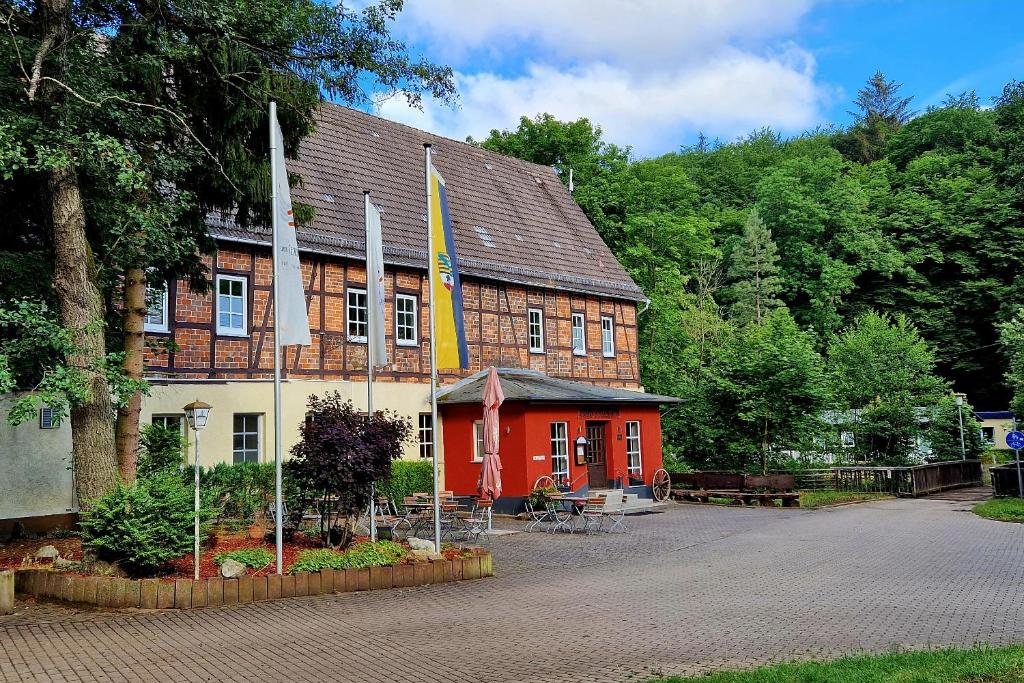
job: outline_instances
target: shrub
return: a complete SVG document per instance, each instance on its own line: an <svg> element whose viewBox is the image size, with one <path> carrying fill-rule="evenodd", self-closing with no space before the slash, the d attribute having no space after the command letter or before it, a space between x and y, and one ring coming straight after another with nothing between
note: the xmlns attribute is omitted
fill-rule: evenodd
<svg viewBox="0 0 1024 683"><path fill-rule="evenodd" d="M141 447L137 468L138 477L148 477L159 472L172 471L177 471L183 463L183 440L179 429L165 426L161 424L150 424L143 427L140 439Z"/></svg>
<svg viewBox="0 0 1024 683"><path fill-rule="evenodd" d="M178 476L170 473L157 473L149 478L139 479L133 486L118 483L111 492L91 502L89 509L82 512L81 525L83 545L96 551L98 558L115 563L133 575L152 574L169 561L189 553L193 547L193 492L183 484ZM200 519L205 523L211 516L209 509L200 509Z"/></svg>
<svg viewBox="0 0 1024 683"><path fill-rule="evenodd" d="M535 510L542 509L546 506L547 502L551 496L559 493L558 489L554 487L543 487L533 489L529 495L529 501L531 505Z"/></svg>
<svg viewBox="0 0 1024 683"><path fill-rule="evenodd" d="M264 568L274 561L274 557L268 550L261 548L251 548L217 553L214 557L215 564L222 565L227 559L232 559L248 567L258 570Z"/></svg>
<svg viewBox="0 0 1024 683"><path fill-rule="evenodd" d="M202 497L205 504L215 510L218 519L244 526L263 519L268 504L273 498L275 487L274 463L242 463L234 464L220 463L213 467L202 470L200 476ZM288 462L282 474L285 500L292 500L296 495L289 474ZM191 485L193 473L189 468L183 475L187 485Z"/></svg>
<svg viewBox="0 0 1024 683"><path fill-rule="evenodd" d="M426 459L417 461L405 461L399 460L392 463L390 477L377 483L376 487L378 495L385 496L398 503L415 492L433 491L432 461Z"/></svg>
<svg viewBox="0 0 1024 683"><path fill-rule="evenodd" d="M379 541L375 543L367 542L357 544L344 553L328 549L305 550L299 553L297 560L288 569L288 573L307 572L315 572L327 569L365 568L375 566L389 566L397 564L409 553L403 546L391 541Z"/></svg>
<svg viewBox="0 0 1024 683"><path fill-rule="evenodd" d="M412 425L408 420L390 411L378 411L367 417L357 412L350 401L343 401L340 393L334 392L322 398L311 395L308 404L308 418L301 428L301 440L293 447L291 468L302 494L299 505L290 506L290 514L301 514L301 509L316 502L320 515L321 540L328 545L345 547L351 542L354 519L369 503L371 483L390 478L392 461L401 455L402 444L412 436Z"/></svg>

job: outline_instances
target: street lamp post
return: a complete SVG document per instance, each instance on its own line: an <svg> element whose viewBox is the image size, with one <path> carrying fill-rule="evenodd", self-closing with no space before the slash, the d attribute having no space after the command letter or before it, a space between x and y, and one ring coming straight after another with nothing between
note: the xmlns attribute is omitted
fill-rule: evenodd
<svg viewBox="0 0 1024 683"><path fill-rule="evenodd" d="M200 494L199 445L200 441L199 432L206 426L211 408L209 404L197 400L183 407L189 426L195 431L194 486L194 578L197 581L200 577Z"/></svg>
<svg viewBox="0 0 1024 683"><path fill-rule="evenodd" d="M964 431L963 412L962 407L963 409L964 397L960 394L956 394L956 403L958 408L959 424L962 459L966 461L966 452Z"/></svg>

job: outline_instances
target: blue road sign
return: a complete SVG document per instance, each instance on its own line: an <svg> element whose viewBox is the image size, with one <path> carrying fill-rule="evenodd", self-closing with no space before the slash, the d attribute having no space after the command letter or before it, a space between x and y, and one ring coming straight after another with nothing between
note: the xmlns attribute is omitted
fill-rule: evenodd
<svg viewBox="0 0 1024 683"><path fill-rule="evenodd" d="M1018 431L1012 431L1006 434L1006 443L1009 448L1014 449L1024 449L1024 432Z"/></svg>

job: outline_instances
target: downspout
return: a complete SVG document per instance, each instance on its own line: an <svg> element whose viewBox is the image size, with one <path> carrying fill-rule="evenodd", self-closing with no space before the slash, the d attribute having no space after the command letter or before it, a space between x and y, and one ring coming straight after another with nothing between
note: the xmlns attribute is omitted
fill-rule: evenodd
<svg viewBox="0 0 1024 683"><path fill-rule="evenodd" d="M649 298L645 298L642 300L643 306L643 310L638 310L637 315L639 316L646 312L650 308L651 301Z"/></svg>

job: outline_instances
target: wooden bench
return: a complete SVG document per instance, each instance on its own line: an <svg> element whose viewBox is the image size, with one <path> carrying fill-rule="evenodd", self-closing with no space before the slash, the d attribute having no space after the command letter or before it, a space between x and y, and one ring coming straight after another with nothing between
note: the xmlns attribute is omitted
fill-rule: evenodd
<svg viewBox="0 0 1024 683"><path fill-rule="evenodd" d="M671 480L673 485L671 495L677 499L691 500L706 503L712 498L728 499L739 505L752 505L755 501L764 506L774 506L777 499L783 507L799 507L799 493L795 492L795 477L789 474L773 475L750 475L710 472L695 472L693 473L671 473Z"/></svg>

